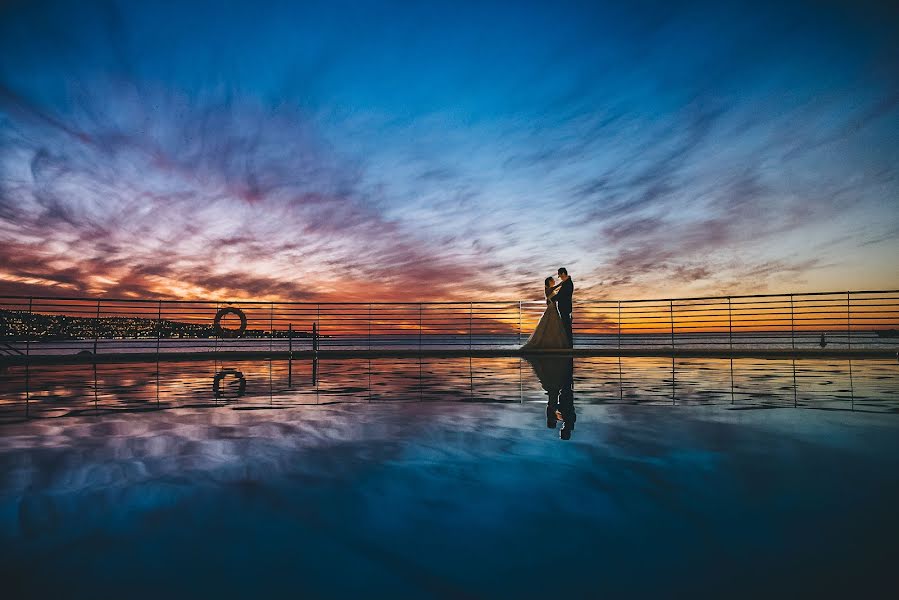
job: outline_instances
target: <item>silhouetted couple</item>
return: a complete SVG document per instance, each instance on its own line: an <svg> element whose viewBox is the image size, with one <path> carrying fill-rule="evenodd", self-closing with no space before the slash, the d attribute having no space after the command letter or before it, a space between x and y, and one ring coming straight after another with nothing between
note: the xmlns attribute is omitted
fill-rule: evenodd
<svg viewBox="0 0 899 600"><path fill-rule="evenodd" d="M547 395L546 418L547 427L555 429L558 422L562 422L560 436L561 440L569 440L575 426L576 416L574 401L573 380L574 365L572 356L545 356L531 356L527 358Z"/></svg>
<svg viewBox="0 0 899 600"><path fill-rule="evenodd" d="M572 315L572 300L574 288L572 279L568 275L567 269L563 267L558 269L557 273L562 283L557 284L552 276L546 278L544 292L547 306L534 331L521 349L526 350L568 349L573 348Z"/></svg>

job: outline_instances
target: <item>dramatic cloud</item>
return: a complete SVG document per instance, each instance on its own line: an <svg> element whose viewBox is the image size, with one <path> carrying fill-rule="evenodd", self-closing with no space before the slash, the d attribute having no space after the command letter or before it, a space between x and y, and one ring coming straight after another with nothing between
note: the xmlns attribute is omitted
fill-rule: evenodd
<svg viewBox="0 0 899 600"><path fill-rule="evenodd" d="M594 297L659 296L728 292L897 287L899 239L899 79L896 10L863 3L853 8L817 3L692 3L676 9L665 3L594 3L525 8L517 4L359 6L274 4L261 15L249 4L143 5L112 2L77 4L36 2L5 4L0 21L0 293L20 294L347 300L510 298L539 296L542 279L562 263L574 273L580 294Z"/></svg>

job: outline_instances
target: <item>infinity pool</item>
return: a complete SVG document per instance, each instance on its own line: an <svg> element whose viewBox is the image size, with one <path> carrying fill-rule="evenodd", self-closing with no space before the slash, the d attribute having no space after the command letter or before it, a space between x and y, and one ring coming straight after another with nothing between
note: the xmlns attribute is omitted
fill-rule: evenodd
<svg viewBox="0 0 899 600"><path fill-rule="evenodd" d="M206 362L10 367L0 376L0 567L7 596L105 597L214 596L368 597L611 597L876 595L892 588L899 522L899 365L890 361L626 358L526 359L501 358Z"/></svg>

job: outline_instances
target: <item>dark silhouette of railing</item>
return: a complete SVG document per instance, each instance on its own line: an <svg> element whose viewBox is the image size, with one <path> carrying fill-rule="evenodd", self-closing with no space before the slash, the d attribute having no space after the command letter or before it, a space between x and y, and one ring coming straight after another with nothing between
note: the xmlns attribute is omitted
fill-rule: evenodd
<svg viewBox="0 0 899 600"><path fill-rule="evenodd" d="M65 356L184 355L226 352L258 353L480 351L514 351L527 339L546 307L545 301L316 303L312 302L221 301L114 298L0 296L0 355L5 360ZM885 354L899 349L899 290L773 294L639 300L580 300L574 306L575 351L639 353L701 352L718 353L761 352L864 352Z"/></svg>

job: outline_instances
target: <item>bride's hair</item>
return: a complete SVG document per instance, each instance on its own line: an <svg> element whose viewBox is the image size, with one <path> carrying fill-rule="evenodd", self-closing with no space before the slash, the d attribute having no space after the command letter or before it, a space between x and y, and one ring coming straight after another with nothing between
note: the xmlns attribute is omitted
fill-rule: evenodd
<svg viewBox="0 0 899 600"><path fill-rule="evenodd" d="M552 280L554 279L550 276L545 279L545 287L549 287L550 283L551 279Z"/></svg>

